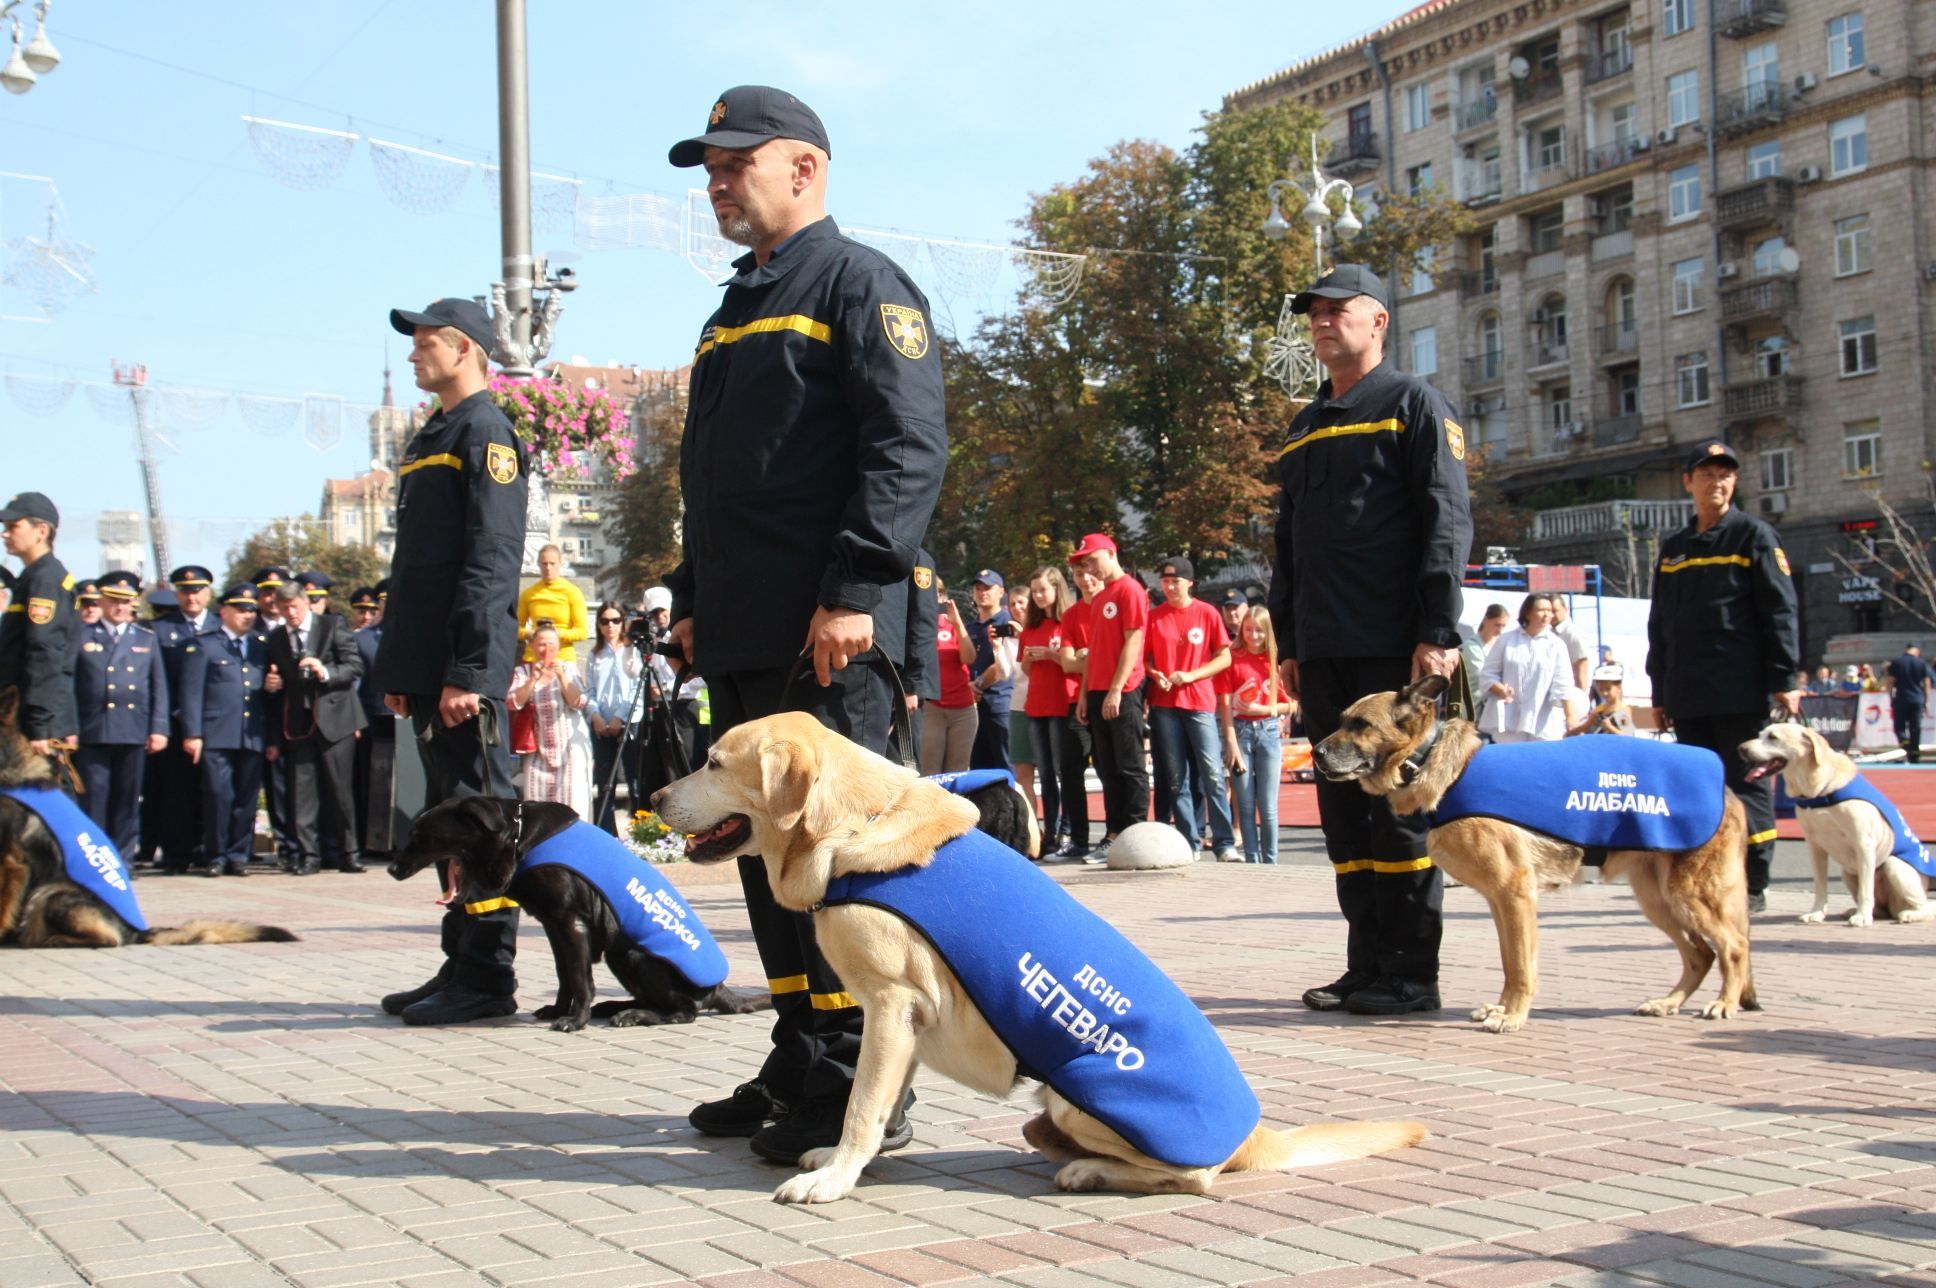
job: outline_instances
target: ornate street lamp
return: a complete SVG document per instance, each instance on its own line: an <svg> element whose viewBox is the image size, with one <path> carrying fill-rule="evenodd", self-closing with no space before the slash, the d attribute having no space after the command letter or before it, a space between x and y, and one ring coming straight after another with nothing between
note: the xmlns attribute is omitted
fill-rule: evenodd
<svg viewBox="0 0 1936 1288"><path fill-rule="evenodd" d="M1326 177L1318 166L1316 134L1311 137L1311 166L1308 187L1288 178L1270 182L1267 191L1271 210L1261 230L1272 241L1282 240L1294 226L1283 214L1281 193L1288 191L1308 198L1297 216L1311 229L1315 270L1323 272L1326 229L1332 229L1339 240L1348 240L1363 230L1352 208L1353 187L1347 180ZM1292 295L1284 296L1275 334L1267 346L1265 371L1293 397L1304 396L1315 387L1318 377L1318 365L1301 316L1291 312ZM1329 202L1334 193L1342 198L1342 213L1334 216Z"/></svg>
<svg viewBox="0 0 1936 1288"><path fill-rule="evenodd" d="M51 0L39 0L34 6L37 22L33 38L23 46L21 21L14 11L25 6L29 0L0 0L0 19L11 18L11 54L4 66L0 66L0 87L15 95L27 93L36 83L39 76L51 72L59 65L60 55L46 33L45 24Z"/></svg>

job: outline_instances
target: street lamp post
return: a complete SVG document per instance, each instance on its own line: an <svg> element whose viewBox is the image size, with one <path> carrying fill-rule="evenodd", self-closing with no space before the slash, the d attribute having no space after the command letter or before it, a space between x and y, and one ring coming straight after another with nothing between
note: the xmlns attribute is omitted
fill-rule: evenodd
<svg viewBox="0 0 1936 1288"><path fill-rule="evenodd" d="M21 22L15 11L27 6L28 0L0 0L0 20L11 19L11 54L4 66L0 66L0 87L16 95L27 93L37 83L38 77L54 70L60 62L60 55L47 35L45 27L51 0L39 0L34 6L37 23L33 38L23 46Z"/></svg>
<svg viewBox="0 0 1936 1288"><path fill-rule="evenodd" d="M1311 162L1308 186L1290 178L1272 181L1266 190L1271 209L1261 231L1272 241L1282 240L1294 226L1284 215L1280 194L1286 191L1308 198L1297 216L1311 229L1315 269L1323 272L1325 233L1330 228L1340 240L1351 239L1363 229L1352 208L1353 187L1346 179L1325 177L1318 163L1316 134L1310 140ZM1317 363L1312 345L1304 333L1304 319L1291 310L1293 296L1285 295L1275 334L1267 349L1266 370L1293 397L1305 396L1317 384ZM1330 200L1334 194L1342 198L1342 213L1333 216Z"/></svg>

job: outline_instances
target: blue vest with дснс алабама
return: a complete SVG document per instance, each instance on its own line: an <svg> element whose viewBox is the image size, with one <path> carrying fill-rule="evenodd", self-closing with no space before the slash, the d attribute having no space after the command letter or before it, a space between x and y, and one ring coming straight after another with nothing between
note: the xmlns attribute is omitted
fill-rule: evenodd
<svg viewBox="0 0 1936 1288"><path fill-rule="evenodd" d="M1682 851L1697 848L1716 835L1725 810L1726 794L1721 758L1705 748L1633 738L1580 737L1554 741L1482 746L1431 814L1432 827L1473 816L1497 818L1587 849Z"/></svg>

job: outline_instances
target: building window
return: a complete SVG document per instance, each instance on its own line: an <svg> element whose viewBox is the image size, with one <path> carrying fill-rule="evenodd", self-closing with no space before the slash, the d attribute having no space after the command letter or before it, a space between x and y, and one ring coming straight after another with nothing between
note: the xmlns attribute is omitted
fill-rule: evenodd
<svg viewBox="0 0 1936 1288"><path fill-rule="evenodd" d="M1754 353L1754 368L1758 378L1771 379L1786 376L1791 368L1792 345L1786 336L1774 335L1763 338L1756 343Z"/></svg>
<svg viewBox="0 0 1936 1288"><path fill-rule="evenodd" d="M1619 144L1630 144L1637 138L1636 117L1636 106L1632 101L1615 105L1609 109L1610 141Z"/></svg>
<svg viewBox="0 0 1936 1288"><path fill-rule="evenodd" d="M1757 278L1778 275L1781 271L1781 253L1788 248L1785 240L1779 236L1773 236L1765 239L1755 246L1751 260L1752 275Z"/></svg>
<svg viewBox="0 0 1936 1288"><path fill-rule="evenodd" d="M1669 173L1669 222L1679 222L1697 217L1701 211L1701 194L1699 168L1698 163L1677 168Z"/></svg>
<svg viewBox="0 0 1936 1288"><path fill-rule="evenodd" d="M1542 172L1562 168L1565 163L1565 132L1563 122L1535 128L1534 137L1534 167L1536 171Z"/></svg>
<svg viewBox="0 0 1936 1288"><path fill-rule="evenodd" d="M1667 78L1667 124L1676 127L1693 124L1701 118L1701 73L1696 72L1679 72Z"/></svg>
<svg viewBox="0 0 1936 1288"><path fill-rule="evenodd" d="M1743 55L1743 84L1747 106L1762 107L1773 103L1779 107L1782 96L1777 42L1769 41L1747 48Z"/></svg>
<svg viewBox="0 0 1936 1288"><path fill-rule="evenodd" d="M1872 234L1869 216L1865 213L1835 221L1834 227L1835 275L1839 277L1868 272L1871 267Z"/></svg>
<svg viewBox="0 0 1936 1288"><path fill-rule="evenodd" d="M1436 288L1432 274L1436 264L1436 247L1426 247L1418 252L1416 260L1411 270L1408 294L1417 295L1430 292Z"/></svg>
<svg viewBox="0 0 1936 1288"><path fill-rule="evenodd" d="M1347 112L1347 132L1349 141L1356 147L1367 143L1372 135L1372 119L1370 103L1354 104Z"/></svg>
<svg viewBox="0 0 1936 1288"><path fill-rule="evenodd" d="M1411 372L1421 376L1435 374L1437 369L1436 332L1434 326L1416 328L1411 334Z"/></svg>
<svg viewBox="0 0 1936 1288"><path fill-rule="evenodd" d="M1828 42L1828 72L1832 76L1863 68L1865 64L1863 27L1863 19L1861 13L1851 13L1831 19L1827 24Z"/></svg>
<svg viewBox="0 0 1936 1288"><path fill-rule="evenodd" d="M1556 444L1563 444L1578 435L1578 425L1574 418L1569 385L1559 385L1549 390L1545 397L1546 404L1547 426Z"/></svg>
<svg viewBox="0 0 1936 1288"><path fill-rule="evenodd" d="M1631 183L1589 197L1589 212L1596 220L1595 235L1607 235L1626 231L1631 225L1633 209L1633 191Z"/></svg>
<svg viewBox="0 0 1936 1288"><path fill-rule="evenodd" d="M1408 190L1410 195L1417 196L1434 185L1433 168L1431 162L1427 162L1407 169Z"/></svg>
<svg viewBox="0 0 1936 1288"><path fill-rule="evenodd" d="M1840 322L1840 375L1845 378L1875 373L1878 368L1877 333L1874 317L1870 316Z"/></svg>
<svg viewBox="0 0 1936 1288"><path fill-rule="evenodd" d="M1785 491L1793 488L1793 450L1785 447L1764 449L1760 454L1760 478L1762 491Z"/></svg>
<svg viewBox="0 0 1936 1288"><path fill-rule="evenodd" d="M1839 176L1865 169L1868 160L1867 151L1866 112L1832 122L1830 128L1831 162L1831 174Z"/></svg>
<svg viewBox="0 0 1936 1288"><path fill-rule="evenodd" d="M1746 149L1746 180L1752 181L1764 178L1777 177L1781 174L1782 152L1780 139L1774 139L1752 145Z"/></svg>
<svg viewBox="0 0 1936 1288"><path fill-rule="evenodd" d="M1663 29L1666 37L1681 34L1692 29L1694 22L1694 0L1663 0Z"/></svg>
<svg viewBox="0 0 1936 1288"><path fill-rule="evenodd" d="M1672 267L1672 310L1675 315L1699 311L1703 306L1704 259L1699 258L1675 262Z"/></svg>
<svg viewBox="0 0 1936 1288"><path fill-rule="evenodd" d="M1543 254L1561 249L1564 231L1563 208L1556 207L1530 216L1530 249L1532 254Z"/></svg>
<svg viewBox="0 0 1936 1288"><path fill-rule="evenodd" d="M1426 128L1430 122L1431 113L1429 84L1422 83L1406 87L1405 92L1406 118L1406 131L1411 132Z"/></svg>
<svg viewBox="0 0 1936 1288"><path fill-rule="evenodd" d="M1674 360L1674 389L1675 407L1705 407L1707 403L1707 353L1684 353Z"/></svg>
<svg viewBox="0 0 1936 1288"><path fill-rule="evenodd" d="M1844 445L1844 476L1851 478L1868 477L1882 473L1880 423L1877 419L1845 424Z"/></svg>
<svg viewBox="0 0 1936 1288"><path fill-rule="evenodd" d="M1640 414L1640 373L1637 367L1629 366L1616 369L1610 374L1613 414L1617 417L1628 417Z"/></svg>

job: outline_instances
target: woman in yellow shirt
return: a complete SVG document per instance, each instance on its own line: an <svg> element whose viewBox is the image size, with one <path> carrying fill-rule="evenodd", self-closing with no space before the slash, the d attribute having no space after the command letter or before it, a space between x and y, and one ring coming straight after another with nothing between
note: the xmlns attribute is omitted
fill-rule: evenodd
<svg viewBox="0 0 1936 1288"><path fill-rule="evenodd" d="M538 554L540 579L521 593L517 609L521 637L525 642L524 661L535 660L528 641L540 621L547 621L557 630L560 646L558 661L576 661L573 644L590 636L590 626L583 594L573 582L561 576L562 554L558 546L547 544Z"/></svg>

